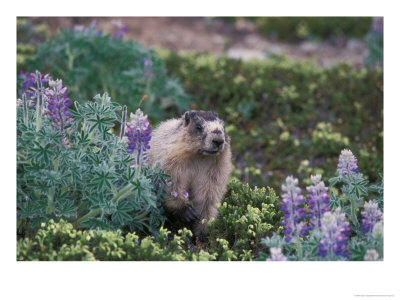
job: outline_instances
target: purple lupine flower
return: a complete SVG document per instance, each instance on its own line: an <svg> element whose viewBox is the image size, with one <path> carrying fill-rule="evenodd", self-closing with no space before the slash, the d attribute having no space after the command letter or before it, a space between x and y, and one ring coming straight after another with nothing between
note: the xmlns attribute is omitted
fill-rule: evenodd
<svg viewBox="0 0 400 300"><path fill-rule="evenodd" d="M282 190L285 192L282 196L283 203L282 204L282 210L284 214L282 224L285 229L283 232L285 236L285 241L290 242L293 237L297 239L299 235L305 236L307 228L305 223L303 220L306 216L304 205L305 201L301 193L301 189L297 186L298 184L298 179L296 179L291 176L286 178L286 185L282 185Z"/></svg>
<svg viewBox="0 0 400 300"><path fill-rule="evenodd" d="M323 233L323 237L319 244L318 251L318 255L324 257L328 255L329 258L334 255L346 257L348 256L348 241L350 229L349 224L345 219L345 214L341 212L340 208L338 208L333 212L326 212L323 216L321 222L321 232Z"/></svg>
<svg viewBox="0 0 400 300"><path fill-rule="evenodd" d="M121 21L117 20L113 20L111 23L118 28L114 31L112 37L115 39L122 39L124 35L128 33L129 31L125 25L123 25Z"/></svg>
<svg viewBox="0 0 400 300"><path fill-rule="evenodd" d="M316 228L321 229L321 219L324 213L330 210L329 202L330 198L328 192L328 186L327 188L322 180L321 182L321 174L314 175L316 176L311 175L311 181L314 184L305 188L311 193L307 195L309 210L310 225L309 230Z"/></svg>
<svg viewBox="0 0 400 300"><path fill-rule="evenodd" d="M135 151L140 154L150 148L149 143L151 139L151 128L148 121L147 116L143 114L143 112L138 108L135 114L131 113L130 115L131 121L126 124L127 128L126 129L126 135L128 138L128 153L132 153Z"/></svg>
<svg viewBox="0 0 400 300"><path fill-rule="evenodd" d="M152 62L151 58L145 57L144 59L143 57L144 69L144 76L147 78L151 78L153 76L152 69L153 62Z"/></svg>
<svg viewBox="0 0 400 300"><path fill-rule="evenodd" d="M67 88L62 86L62 80L58 79L56 81L50 80L49 83L50 89L46 90L46 95L48 99L47 104L47 109L46 114L52 122L55 127L62 132L64 132L64 128L72 122L71 113L70 115L69 108L71 104L70 100L67 96L68 90Z"/></svg>
<svg viewBox="0 0 400 300"><path fill-rule="evenodd" d="M185 189L183 192L183 197L187 199L188 199L189 195L189 194Z"/></svg>
<svg viewBox="0 0 400 300"><path fill-rule="evenodd" d="M364 209L361 213L361 214L363 218L361 224L362 232L365 234L372 233L372 231L376 223L380 222L382 219L382 213L379 209L377 203L371 200L372 201L366 202L364 204Z"/></svg>
<svg viewBox="0 0 400 300"><path fill-rule="evenodd" d="M339 158L339 162L337 166L337 168L339 175L345 175L353 173L358 173L357 159L349 149L345 149L343 150L342 150L340 155Z"/></svg>
<svg viewBox="0 0 400 300"><path fill-rule="evenodd" d="M268 258L267 261L285 261L288 259L282 253L282 252L281 248L277 247L272 247L271 249L270 247L271 257L272 258Z"/></svg>
<svg viewBox="0 0 400 300"><path fill-rule="evenodd" d="M176 191L172 191L171 194L172 196L176 198L177 196L178 198L178 193Z"/></svg>
<svg viewBox="0 0 400 300"><path fill-rule="evenodd" d="M36 93L35 93L37 86L36 82L37 78L37 76L40 76L41 80L41 82L43 86L49 82L53 78L48 74L42 74L38 75L35 73L23 73L21 70L17 78L23 79L23 82L21 84L22 89L18 90L18 95L21 96L25 93L27 97L29 100L29 107L31 108L35 107Z"/></svg>

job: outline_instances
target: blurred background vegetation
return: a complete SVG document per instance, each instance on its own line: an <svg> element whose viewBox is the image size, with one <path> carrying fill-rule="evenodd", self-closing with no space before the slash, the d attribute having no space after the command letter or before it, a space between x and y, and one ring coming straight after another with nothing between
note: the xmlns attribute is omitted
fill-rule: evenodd
<svg viewBox="0 0 400 300"><path fill-rule="evenodd" d="M359 167L370 181L375 181L383 168L383 18L286 18L243 18L233 17L227 18L159 18L119 18L131 33L121 39L113 37L112 32L119 28L112 25L112 18L98 18L98 22L93 22L93 18L17 18L17 72L31 72L38 70L63 80L70 90L72 100L85 101L100 93L109 92L114 101L127 105L130 111L135 111L143 94L150 96L143 107L154 126L166 118L177 117L187 109L215 110L226 122L226 130L231 135L235 169L234 174L243 182L255 186L270 186L279 191L283 178L292 174L308 183L309 174L320 173L326 179L335 174L338 154L342 148L349 148L359 158ZM156 35L157 23L165 20L164 25L181 23L182 36L175 36L175 40L166 35L164 40L153 42L149 36ZM335 61L327 68L318 63L323 58L325 49ZM258 53L253 57L244 56L238 59L230 54L232 49L241 49L242 53ZM153 24L154 28L146 28L148 37L134 25L138 23ZM191 28L193 37L186 37L187 24L196 24L198 34ZM353 63L348 55L354 52L361 63ZM301 58L289 53L307 53ZM205 39L197 44L196 37ZM283 51L271 51L277 47ZM338 61L337 53L343 54Z"/></svg>

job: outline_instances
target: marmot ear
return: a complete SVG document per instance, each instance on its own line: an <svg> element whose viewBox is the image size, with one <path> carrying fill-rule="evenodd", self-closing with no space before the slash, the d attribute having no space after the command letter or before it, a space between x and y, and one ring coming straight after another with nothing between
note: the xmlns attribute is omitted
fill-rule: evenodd
<svg viewBox="0 0 400 300"><path fill-rule="evenodd" d="M191 112L190 111L186 111L183 116L185 126L188 126L190 122L190 116Z"/></svg>

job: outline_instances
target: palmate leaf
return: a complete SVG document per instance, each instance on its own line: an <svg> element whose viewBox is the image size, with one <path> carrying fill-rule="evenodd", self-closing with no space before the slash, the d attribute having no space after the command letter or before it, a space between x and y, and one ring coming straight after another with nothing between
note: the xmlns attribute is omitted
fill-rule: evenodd
<svg viewBox="0 0 400 300"><path fill-rule="evenodd" d="M100 132L103 132L108 130L114 126L114 123L115 119L110 117L101 117L101 116L96 114L96 116L97 117L88 119L88 121L93 123L90 128L89 131L89 132L93 132L93 130L97 127Z"/></svg>
<svg viewBox="0 0 400 300"><path fill-rule="evenodd" d="M355 193L358 199L359 198L363 195L368 195L368 190L366 185L368 184L368 181L362 179L351 183L351 188L350 193Z"/></svg>
<svg viewBox="0 0 400 300"><path fill-rule="evenodd" d="M88 200L89 200L91 204L90 209L92 210L97 209L101 209L104 213L109 214L113 213L115 210L115 205L112 201L108 199L106 199L110 197L105 197L103 193L101 193L97 196L88 196Z"/></svg>
<svg viewBox="0 0 400 300"><path fill-rule="evenodd" d="M85 227L92 229L100 229L104 230L115 231L117 228L112 224L105 218L89 218L89 219L81 223L82 226Z"/></svg>
<svg viewBox="0 0 400 300"><path fill-rule="evenodd" d="M18 201L17 204L17 218L19 219L23 219L27 218L32 217L35 215L36 211L33 201L29 200L27 201Z"/></svg>
<svg viewBox="0 0 400 300"><path fill-rule="evenodd" d="M135 175L135 171L131 168L128 168L126 174L123 174L122 177L125 181L129 182L132 181Z"/></svg>
<svg viewBox="0 0 400 300"><path fill-rule="evenodd" d="M109 172L108 171L106 172L103 170L99 171L95 171L95 174L91 176L91 183L88 185L97 188L97 191L101 191L105 184L110 190L112 187L112 182L110 182L116 178L116 177Z"/></svg>
<svg viewBox="0 0 400 300"><path fill-rule="evenodd" d="M330 194L330 199L329 206L330 204L330 209L332 209L332 210L338 207L344 208L344 203L342 198L341 197L337 197L335 193L332 191L330 191L329 196Z"/></svg>
<svg viewBox="0 0 400 300"><path fill-rule="evenodd" d="M349 249L352 255L352 258L350 259L357 261L363 261L367 250L365 246L362 242L357 241L354 239L350 242L350 246Z"/></svg>
<svg viewBox="0 0 400 300"><path fill-rule="evenodd" d="M329 179L329 183L331 187L335 186L337 183L341 181L341 177L339 176L337 177L333 177Z"/></svg>
<svg viewBox="0 0 400 300"><path fill-rule="evenodd" d="M132 207L130 206L128 202L124 201L120 201L117 203L116 210L112 215L112 219L114 222L118 222L121 225L125 224L133 220L133 219L129 214L130 211L132 211Z"/></svg>
<svg viewBox="0 0 400 300"><path fill-rule="evenodd" d="M62 198L63 199L58 199L56 203L56 207L55 209L58 216L61 217L70 218L74 216L75 214L76 208L74 205L73 201L68 199Z"/></svg>
<svg viewBox="0 0 400 300"><path fill-rule="evenodd" d="M33 154L33 158L36 163L44 162L45 166L48 166L50 161L50 158L54 156L54 152L50 150L50 148L51 144L49 143L44 146L44 147L39 144L38 142L34 142L35 146L35 147L30 150L35 154Z"/></svg>
<svg viewBox="0 0 400 300"><path fill-rule="evenodd" d="M142 183L139 179L135 179L137 180L133 180L129 182L134 186L133 189L135 191L137 191L137 194L140 199L142 194L142 193L145 188L144 187Z"/></svg>
<svg viewBox="0 0 400 300"><path fill-rule="evenodd" d="M81 130L79 135L77 136L78 142L80 145L84 145L90 142L89 138L89 134L87 133L83 130Z"/></svg>

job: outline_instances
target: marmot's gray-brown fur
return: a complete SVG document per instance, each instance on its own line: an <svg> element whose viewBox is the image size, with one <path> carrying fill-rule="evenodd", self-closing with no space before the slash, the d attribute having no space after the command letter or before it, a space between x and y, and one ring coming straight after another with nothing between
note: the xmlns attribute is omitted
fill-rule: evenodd
<svg viewBox="0 0 400 300"><path fill-rule="evenodd" d="M226 134L223 121L219 119L216 113L207 111L188 111L179 119L173 119L162 122L153 132L148 155L151 165L159 161L164 171L172 177L172 185L167 188L167 195L163 205L169 218L174 218L193 225L195 236L202 236L205 232L205 225L200 222L204 219L216 218L218 214L216 204L220 203L226 191L228 182L232 167L231 160L230 138Z"/></svg>

